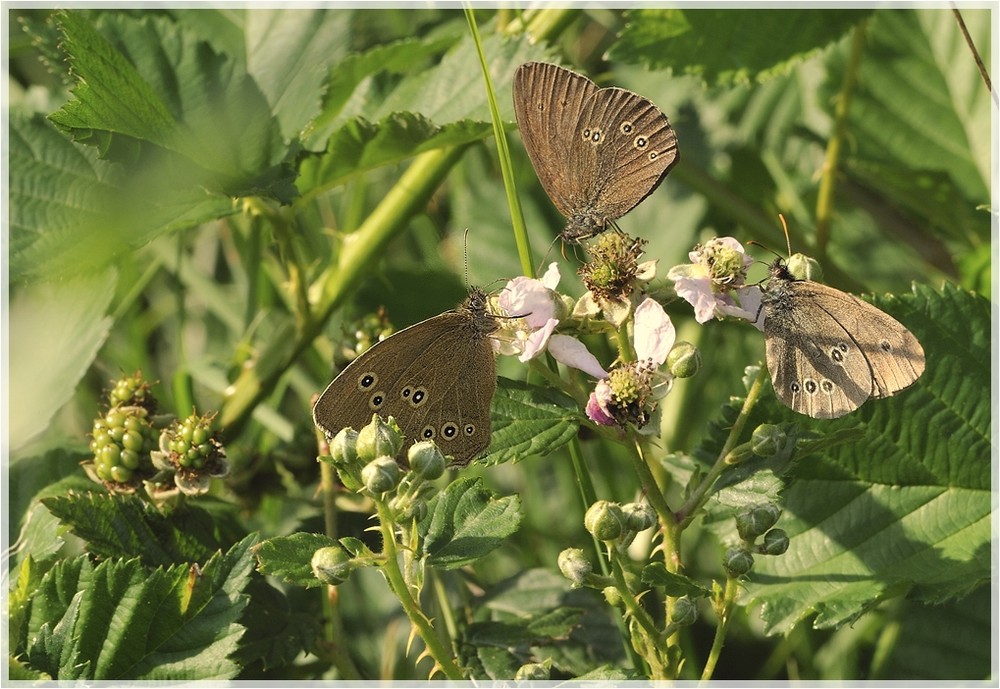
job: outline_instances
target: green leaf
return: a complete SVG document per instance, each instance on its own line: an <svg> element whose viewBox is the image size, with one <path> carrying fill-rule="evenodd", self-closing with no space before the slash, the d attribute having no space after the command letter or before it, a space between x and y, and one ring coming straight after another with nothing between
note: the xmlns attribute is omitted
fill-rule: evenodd
<svg viewBox="0 0 1000 689"><path fill-rule="evenodd" d="M230 679L240 670L229 658L245 629L237 622L248 600L242 593L252 575L252 558L248 551L256 537L250 536L226 553L213 556L200 571L186 565L150 570L136 560L121 561L109 560L95 566L85 557L60 563L44 576L33 603L27 656L29 665L58 679L149 680Z"/></svg>
<svg viewBox="0 0 1000 689"><path fill-rule="evenodd" d="M642 571L641 578L643 582L652 586L662 587L665 595L675 597L685 596L706 597L712 594L709 590L693 581L689 577L668 571L662 562L654 562L645 566Z"/></svg>
<svg viewBox="0 0 1000 689"><path fill-rule="evenodd" d="M45 430L58 410L71 398L78 383L88 370L109 332L112 321L106 315L117 281L117 271L110 269L104 272L55 283L38 283L19 290L12 296L9 315L11 329L9 395L18 402L9 408L9 437L11 450L16 451Z"/></svg>
<svg viewBox="0 0 1000 689"><path fill-rule="evenodd" d="M643 63L654 70L669 67L681 73L700 75L711 84L734 84L765 80L775 75L789 71L793 65L839 39L855 24L871 14L871 10L779 10L755 9L644 9L630 10L626 15L628 24L609 52L610 59L631 63Z"/></svg>
<svg viewBox="0 0 1000 689"><path fill-rule="evenodd" d="M217 510L213 513L189 503L165 516L149 503L134 496L90 492L43 498L41 502L56 517L69 526L72 532L87 542L88 551L104 558L125 558L138 557L149 566L168 566L176 563L205 561L210 554L242 537L244 531L235 521L233 507L226 507L227 513Z"/></svg>
<svg viewBox="0 0 1000 689"><path fill-rule="evenodd" d="M288 536L272 538L261 542L252 549L258 563L257 568L263 574L274 576L288 583L309 588L323 585L312 571L311 560L314 553L322 547L339 546L336 541L322 534L300 532Z"/></svg>
<svg viewBox="0 0 1000 689"><path fill-rule="evenodd" d="M492 427L492 441L485 454L476 461L489 465L510 461L518 461L532 455L543 455L554 451L576 436L579 430L580 412L576 403L572 398L553 388L537 386L500 377L491 407Z"/></svg>
<svg viewBox="0 0 1000 689"><path fill-rule="evenodd" d="M517 495L498 498L485 486L481 478L467 479L456 480L429 502L429 517L420 522L419 527L423 537L421 554L431 566L443 569L456 569L477 560L500 546L505 538L517 530L520 523L520 501Z"/></svg>
<svg viewBox="0 0 1000 689"><path fill-rule="evenodd" d="M166 231L185 227L234 212L229 198L211 197L202 189L174 189L175 182L160 183L155 168L125 178L120 168L97 159L97 151L73 144L41 116L12 112L9 125L10 165L11 281L42 275L49 280L69 275L86 275L92 278L116 258Z"/></svg>
<svg viewBox="0 0 1000 689"><path fill-rule="evenodd" d="M99 30L80 13L67 10L60 15L63 42L74 72L81 79L73 91L75 98L49 118L78 142L97 146L103 155L143 169L152 163L158 182L170 188L178 186L188 189L203 187L225 196L267 195L289 203L294 193L292 169L283 163L289 153L267 100L240 63L218 53L163 17L146 17L138 21L122 15L105 15Z"/></svg>
<svg viewBox="0 0 1000 689"><path fill-rule="evenodd" d="M917 600L938 601L965 594L990 578L989 542L992 507L990 490L991 422L989 369L991 358L991 325L989 301L947 285L940 292L919 286L914 294L874 302L906 325L920 339L926 354L926 371L913 387L892 398L867 402L861 409L841 419L822 422L801 417L799 423L819 431L857 427L865 430L863 439L838 445L820 456L798 461L791 474L793 480L782 496L784 513L778 523L790 536L790 548L783 556L758 558L746 587L746 601L761 603L768 633L785 632L810 613L816 613L816 627L833 627L852 621L880 599L909 589ZM775 404L773 414L790 417Z"/></svg>

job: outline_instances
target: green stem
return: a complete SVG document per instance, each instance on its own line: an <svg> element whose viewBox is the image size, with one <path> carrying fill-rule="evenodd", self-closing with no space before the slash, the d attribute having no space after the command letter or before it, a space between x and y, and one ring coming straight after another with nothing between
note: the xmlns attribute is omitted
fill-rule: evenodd
<svg viewBox="0 0 1000 689"><path fill-rule="evenodd" d="M666 637L656 626L649 614L636 598L634 593L630 590L624 576L624 571L617 555L613 552L610 557L612 568L612 576L615 582L615 586L619 591L621 598L629 613L636 621L644 632L646 637L662 658L667 658Z"/></svg>
<svg viewBox="0 0 1000 689"><path fill-rule="evenodd" d="M406 229L410 219L424 207L447 173L460 158L466 147L458 146L430 151L416 157L397 183L358 229L346 238L337 261L329 267L320 278L322 292L312 316L300 327L289 325L275 334L257 359L257 365L243 368L222 407L219 422L228 437L236 433L262 399L271 392L278 380L311 344L329 317L355 288L361 277L368 273L390 240Z"/></svg>
<svg viewBox="0 0 1000 689"><path fill-rule="evenodd" d="M512 227L523 274L528 277L534 277L534 266L523 214L516 190L508 143L497 101L485 54L483 50L473 10L468 3L464 3L465 15L477 49L484 80L498 154L503 183L511 216Z"/></svg>
<svg viewBox="0 0 1000 689"><path fill-rule="evenodd" d="M636 451L631 453L633 467L640 481L643 493L658 516L661 528L665 532L676 526L677 522L675 515L669 506L649 466L648 461L639 440L635 439L633 446Z"/></svg>
<svg viewBox="0 0 1000 689"><path fill-rule="evenodd" d="M382 570L408 618L425 644L427 651L447 678L451 680L463 680L465 677L452 656L435 632L430 620L425 616L406 583L398 562L394 528L394 523L387 507L383 501L375 499L383 542L384 561Z"/></svg>
<svg viewBox="0 0 1000 689"><path fill-rule="evenodd" d="M722 600L717 607L719 622L714 637L712 646L701 677L701 681L705 682L710 680L721 654L731 617L732 610L738 590L738 582L736 578L728 577Z"/></svg>
<svg viewBox="0 0 1000 689"><path fill-rule="evenodd" d="M756 404L767 376L766 368L762 366L759 371L748 392L740 412L731 429L728 437L716 461L710 470L676 515L679 522L679 529L683 530L691 523L706 500L708 492L718 477L726 467L726 458L729 453L736 445L752 410Z"/></svg>
<svg viewBox="0 0 1000 689"><path fill-rule="evenodd" d="M833 134L828 142L817 199L816 216L817 238L816 245L818 261L825 256L830 234L830 220L833 213L835 183L839 169L842 145L847 129L847 119L851 98L856 86L864 44L867 20L863 20L854 28L850 57L835 108L835 120Z"/></svg>

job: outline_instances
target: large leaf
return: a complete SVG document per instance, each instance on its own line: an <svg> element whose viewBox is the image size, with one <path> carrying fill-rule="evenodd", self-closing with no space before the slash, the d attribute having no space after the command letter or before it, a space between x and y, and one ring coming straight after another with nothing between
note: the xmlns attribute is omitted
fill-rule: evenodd
<svg viewBox="0 0 1000 689"><path fill-rule="evenodd" d="M941 292L919 287L915 294L875 302L907 325L924 345L927 369L915 385L894 398L868 401L859 411L835 421L797 419L814 430L835 433L847 427L863 428L865 436L796 463L782 501L785 512L778 523L791 537L790 549L781 557L759 558L746 584L746 600L763 604L763 615L768 632L785 632L810 613L817 613L816 627L836 626L854 619L881 598L910 588L918 599L938 601L965 594L990 578L990 528L992 505L990 490L991 438L990 379L990 308L986 299L946 286ZM793 415L776 405L765 408L771 419Z"/></svg>
<svg viewBox="0 0 1000 689"><path fill-rule="evenodd" d="M495 464L510 461L517 461L528 456L548 454L562 446L578 434L580 419L580 412L574 400L557 390L500 378L492 404L492 441L485 454L477 461L486 464Z"/></svg>
<svg viewBox="0 0 1000 689"><path fill-rule="evenodd" d="M109 332L112 320L105 316L117 283L117 271L110 269L102 273L74 278L57 283L38 283L18 291L11 300L9 318L11 328L9 395L17 403L9 407L8 421L10 448L15 451L46 429L56 412L70 399L77 384L89 368Z"/></svg>
<svg viewBox="0 0 1000 689"><path fill-rule="evenodd" d="M42 498L42 504L78 536L86 541L88 550L97 556L127 558L138 557L149 566L165 566L181 562L203 561L214 551L243 536L230 507L210 512L200 507L188 504L165 515L146 502L134 496L111 495L104 493L71 493L64 496Z"/></svg>
<svg viewBox="0 0 1000 689"><path fill-rule="evenodd" d="M286 582L309 588L323 585L312 571L311 560L314 553L321 548L339 546L336 541L323 534L301 532L282 537L271 538L258 544L253 551L258 563L258 568L261 573L276 577Z"/></svg>
<svg viewBox="0 0 1000 689"><path fill-rule="evenodd" d="M429 502L429 517L420 522L419 527L424 537L422 554L430 565L443 569L455 569L475 561L500 546L505 538L516 531L520 524L520 501L517 496L497 497L485 487L481 478L456 480Z"/></svg>
<svg viewBox="0 0 1000 689"><path fill-rule="evenodd" d="M60 14L63 43L79 85L73 89L74 98L49 118L77 141L98 147L104 156L132 165L160 167L158 179L169 188L175 185L191 188L203 187L227 196L268 195L288 202L294 193L291 170L283 162L289 154L267 100L240 62L222 55L162 17L147 17L139 21L118 15L107 16L99 28L79 13L70 11Z"/></svg>
<svg viewBox="0 0 1000 689"><path fill-rule="evenodd" d="M137 560L109 560L95 566L85 557L60 563L46 574L34 596L29 627L27 657L31 666L61 680L80 679L129 680L227 679L234 677L240 668L229 659L245 629L237 622L248 600L242 593L252 575L253 559L248 551L255 537L249 537L224 554L216 554L199 570L186 565L150 570Z"/></svg>
<svg viewBox="0 0 1000 689"><path fill-rule="evenodd" d="M629 62L642 62L654 68L670 67L679 72L702 75L710 83L745 83L752 80L761 80L788 70L790 66L840 38L854 24L869 15L870 11L795 9L636 9L627 14L628 24L609 54L614 59Z"/></svg>

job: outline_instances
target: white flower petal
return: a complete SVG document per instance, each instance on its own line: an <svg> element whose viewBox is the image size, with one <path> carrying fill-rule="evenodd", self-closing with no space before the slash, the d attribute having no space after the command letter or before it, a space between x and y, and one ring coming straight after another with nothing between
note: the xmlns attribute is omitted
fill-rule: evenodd
<svg viewBox="0 0 1000 689"><path fill-rule="evenodd" d="M600 307L594 298L593 294L588 290L575 304L571 314L574 319L581 319L592 318L598 315L600 311Z"/></svg>
<svg viewBox="0 0 1000 689"><path fill-rule="evenodd" d="M523 318L529 327L534 328L543 327L547 321L553 317L555 312L555 306L552 292L539 280L520 276L510 281L501 292L499 299L500 306L509 316Z"/></svg>
<svg viewBox="0 0 1000 689"><path fill-rule="evenodd" d="M669 352L673 346L676 334L673 324L661 305L656 300L647 297L636 309L634 323L634 344L637 357L639 361L652 360L657 367L664 363Z"/></svg>
<svg viewBox="0 0 1000 689"><path fill-rule="evenodd" d="M555 290L561 278L561 276L557 262L552 262L541 279L542 285L551 290Z"/></svg>
<svg viewBox="0 0 1000 689"><path fill-rule="evenodd" d="M715 316L716 296L711 290L711 278L696 278L686 277L675 280L675 290L679 296L689 302L694 308L697 322L702 324L707 322Z"/></svg>
<svg viewBox="0 0 1000 689"><path fill-rule="evenodd" d="M554 334L549 339L548 350L556 360L566 365L579 369L598 379L606 378L608 374L601 366L598 360L589 351L583 343L572 337L558 334Z"/></svg>
<svg viewBox="0 0 1000 689"><path fill-rule="evenodd" d="M525 341L523 350L519 357L519 361L526 362L534 358L544 351L553 332L559 320L553 318L548 320L544 326L536 330L529 335Z"/></svg>

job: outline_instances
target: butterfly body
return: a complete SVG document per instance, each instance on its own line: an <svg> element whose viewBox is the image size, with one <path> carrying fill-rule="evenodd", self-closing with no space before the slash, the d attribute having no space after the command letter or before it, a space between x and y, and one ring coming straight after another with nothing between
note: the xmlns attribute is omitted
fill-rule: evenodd
<svg viewBox="0 0 1000 689"><path fill-rule="evenodd" d="M850 294L813 281L794 279L781 259L771 266L771 276L762 293L767 364L776 395L791 409L814 418L838 418L856 409L868 399L892 396L912 384L922 374L925 364L923 349L913 334L888 314Z"/></svg>
<svg viewBox="0 0 1000 689"><path fill-rule="evenodd" d="M652 102L632 92L615 87L601 88L584 76L553 64L530 62L522 65L515 72L513 86L515 113L525 147L545 191L568 223L561 234L564 241L575 243L604 231L654 191L679 158L676 135L667 118Z"/></svg>
<svg viewBox="0 0 1000 689"><path fill-rule="evenodd" d="M313 407L313 421L330 439L344 427L359 429L369 423L374 412L383 417L393 416L406 438L401 455L415 442L434 439L444 454L452 456L456 464L465 465L489 445L491 432L490 407L496 384L495 356L489 336L499 328L495 317L486 310L486 293L473 288L468 299L459 307L406 328L377 343L351 363L328 386Z"/></svg>

